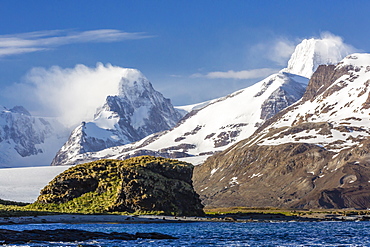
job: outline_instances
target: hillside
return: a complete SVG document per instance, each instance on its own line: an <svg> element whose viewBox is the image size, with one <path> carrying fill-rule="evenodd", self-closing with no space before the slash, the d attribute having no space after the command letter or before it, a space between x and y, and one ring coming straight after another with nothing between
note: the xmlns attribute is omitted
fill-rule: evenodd
<svg viewBox="0 0 370 247"><path fill-rule="evenodd" d="M320 66L313 75L305 93L301 100L277 114L258 129L253 136L208 159L203 165L196 167L194 178L194 184L203 201L208 207L219 206L262 206L309 208L370 208L369 180L370 181L369 139L370 91L369 83L370 79L370 54L354 54L348 56L336 65Z"/></svg>

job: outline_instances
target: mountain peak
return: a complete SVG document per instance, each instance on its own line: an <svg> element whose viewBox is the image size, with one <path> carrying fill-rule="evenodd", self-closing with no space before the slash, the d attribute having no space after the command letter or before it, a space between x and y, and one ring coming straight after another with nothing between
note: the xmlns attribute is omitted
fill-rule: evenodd
<svg viewBox="0 0 370 247"><path fill-rule="evenodd" d="M125 96L129 92L135 91L138 92L142 92L148 89L148 88L152 88L152 86L148 79L138 70L134 69L126 69L119 84L119 95L121 96Z"/></svg>
<svg viewBox="0 0 370 247"><path fill-rule="evenodd" d="M10 108L10 112L21 114L23 114L27 116L31 116L31 115L28 110L27 110L22 106L17 106L13 107L11 110Z"/></svg>
<svg viewBox="0 0 370 247"><path fill-rule="evenodd" d="M342 60L346 56L353 52L355 49L350 46L343 43L340 37L334 37L328 36L321 39L304 39L301 43L297 45L293 54L288 62L288 67L282 70L282 72L286 72L310 78L319 65L326 64L336 64Z"/></svg>
<svg viewBox="0 0 370 247"><path fill-rule="evenodd" d="M169 99L164 98L162 94L154 89L152 85L146 77L140 72L134 69L126 69L122 75L118 95L113 95L107 96L105 104L97 110L93 120L89 121L75 129L68 140L56 155L52 164L55 165L62 163L74 156L87 153L100 151L108 148L126 144L137 141L151 134L169 129L175 126L182 116L179 112L175 110Z"/></svg>

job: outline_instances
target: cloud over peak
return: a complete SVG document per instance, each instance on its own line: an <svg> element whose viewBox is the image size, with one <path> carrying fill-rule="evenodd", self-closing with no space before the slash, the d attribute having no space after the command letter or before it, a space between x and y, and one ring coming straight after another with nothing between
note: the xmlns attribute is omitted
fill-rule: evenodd
<svg viewBox="0 0 370 247"><path fill-rule="evenodd" d="M191 78L224 79L254 79L266 77L278 71L280 71L274 67L285 66L291 67L296 60L304 60L302 54L310 47L306 47L301 43L310 43L314 44L314 50L311 51L316 54L315 61L319 64L336 63L338 62L347 55L359 51L350 45L345 43L342 38L329 32L322 32L318 38L316 37L308 39L298 39L292 40L282 37L257 44L250 49L250 52L256 56L273 62L271 68L263 68L257 69L236 71L232 70L226 71L215 71L202 74L198 73L191 75ZM304 61L301 65L310 71L302 75L309 77L316 68L314 65L308 66L315 59L306 55L306 59L312 61ZM286 72L301 74L297 71L289 69L282 69ZM297 52L297 49L304 49L301 53ZM295 55L300 57L296 58L295 59Z"/></svg>
<svg viewBox="0 0 370 247"><path fill-rule="evenodd" d="M21 33L10 35L0 35L0 57L8 56L18 54L34 52L53 48L64 45L76 43L94 43L117 42L126 40L143 39L153 37L144 33L131 33L113 29L97 29L99 30L81 31L59 30L36 31L36 32Z"/></svg>
<svg viewBox="0 0 370 247"><path fill-rule="evenodd" d="M128 72L132 70L115 66L109 64L105 65L99 63L94 67L90 67L80 64L72 68L62 68L58 66L54 66L50 68L32 68L25 77L23 83L18 83L6 89L2 93L14 98L21 97L22 105L31 110L33 115L49 116L58 117L61 122L67 127L73 127L83 121L88 121L92 120L97 109L104 105L107 95L118 95L120 84L122 77L126 77Z"/></svg>

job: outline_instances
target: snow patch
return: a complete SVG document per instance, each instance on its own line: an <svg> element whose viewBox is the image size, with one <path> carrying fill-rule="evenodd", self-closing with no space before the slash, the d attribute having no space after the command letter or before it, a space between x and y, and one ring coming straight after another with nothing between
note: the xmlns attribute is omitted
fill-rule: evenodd
<svg viewBox="0 0 370 247"><path fill-rule="evenodd" d="M215 168L211 170L211 176L216 172L219 168Z"/></svg>
<svg viewBox="0 0 370 247"><path fill-rule="evenodd" d="M239 184L238 180L237 182L238 177L233 177L229 180L232 180L228 183L231 184Z"/></svg>
<svg viewBox="0 0 370 247"><path fill-rule="evenodd" d="M254 174L250 176L247 176L252 179L252 178L256 177L260 177L264 174L258 173L256 174Z"/></svg>

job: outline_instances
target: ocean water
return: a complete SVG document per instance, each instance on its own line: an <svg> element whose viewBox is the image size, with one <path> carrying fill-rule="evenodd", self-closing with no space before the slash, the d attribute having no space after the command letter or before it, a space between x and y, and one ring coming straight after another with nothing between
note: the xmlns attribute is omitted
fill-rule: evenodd
<svg viewBox="0 0 370 247"><path fill-rule="evenodd" d="M91 231L114 232L112 231L133 233L140 232L157 232L167 234L180 238L176 240L143 240L141 239L132 241L112 240L91 241L76 243L65 243L51 242L23 245L10 245L13 246L78 246L79 244L83 246L370 246L370 222L288 222L266 223L196 222L192 223L166 223L134 224L48 224L8 225L0 226L3 229L19 230L32 229L79 229Z"/></svg>

